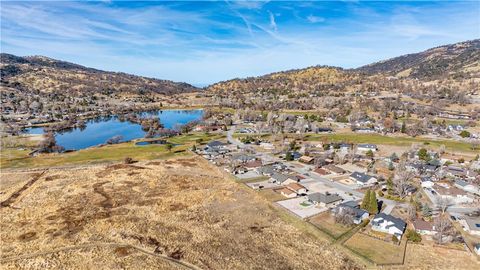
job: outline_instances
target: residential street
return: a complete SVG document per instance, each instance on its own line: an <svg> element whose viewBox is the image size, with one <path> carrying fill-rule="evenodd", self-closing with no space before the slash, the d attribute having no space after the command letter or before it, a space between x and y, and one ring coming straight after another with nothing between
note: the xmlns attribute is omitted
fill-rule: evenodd
<svg viewBox="0 0 480 270"><path fill-rule="evenodd" d="M300 168L296 166L289 166L289 168L295 172L306 176L320 182L329 187L335 188L342 191L346 193L350 193L360 198L363 198L364 194L346 185L325 178L320 176L312 171L313 166L307 165ZM232 126L227 132L227 138L228 142L237 146L242 149L246 147L243 143L233 137L236 127ZM399 202L394 201L383 198L379 198L379 200L383 201L386 206L383 211L383 213L390 214L393 209ZM281 162L285 161L270 154L264 153L258 153L255 155L259 157L263 160L271 160Z"/></svg>

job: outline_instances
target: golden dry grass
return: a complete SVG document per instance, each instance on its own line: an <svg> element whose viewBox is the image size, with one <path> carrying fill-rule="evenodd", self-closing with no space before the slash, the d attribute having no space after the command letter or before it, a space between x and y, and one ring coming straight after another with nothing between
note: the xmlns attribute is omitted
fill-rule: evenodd
<svg viewBox="0 0 480 270"><path fill-rule="evenodd" d="M80 251L55 251L66 247L108 243L132 245L157 254L186 261L204 269L349 269L360 267L343 254L319 239L280 218L276 210L260 195L225 177L224 173L201 158L194 157L140 162L134 165L116 165L63 169L51 169L17 197L9 206L0 208L0 221L1 259L12 258L8 263L2 264L7 268L35 269L39 268L53 268L57 265L62 265L66 268L134 268L138 269L153 268L171 269L170 265L156 257L151 258L132 251L117 251L112 247L85 248ZM2 182L8 177L11 187L17 178L21 187L23 182L11 173L2 175ZM15 257L38 252L46 252L49 254L26 258ZM3 191L7 197L17 189L11 188Z"/></svg>

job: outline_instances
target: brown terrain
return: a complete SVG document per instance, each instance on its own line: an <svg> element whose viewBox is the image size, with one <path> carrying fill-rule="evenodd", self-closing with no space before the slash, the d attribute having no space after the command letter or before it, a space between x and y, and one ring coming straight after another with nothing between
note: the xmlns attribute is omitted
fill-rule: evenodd
<svg viewBox="0 0 480 270"><path fill-rule="evenodd" d="M28 269L75 268L125 268L144 269L155 268L172 269L176 268L229 269L350 269L361 268L356 263L334 248L288 223L277 215L275 209L263 198L227 177L219 170L200 158L193 157L180 159L144 162L133 165L120 164L29 172L3 172L1 176L1 196L2 204L0 210L1 266L7 269Z"/></svg>

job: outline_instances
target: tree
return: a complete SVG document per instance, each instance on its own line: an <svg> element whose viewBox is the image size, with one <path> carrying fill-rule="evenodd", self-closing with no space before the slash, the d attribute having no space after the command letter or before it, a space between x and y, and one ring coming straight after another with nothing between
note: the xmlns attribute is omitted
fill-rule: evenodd
<svg viewBox="0 0 480 270"><path fill-rule="evenodd" d="M409 182L413 179L414 175L412 172L408 171L405 167L405 163L401 162L398 167L392 181L393 185L393 189L397 195L398 195L402 198L406 196L409 188L410 186Z"/></svg>
<svg viewBox="0 0 480 270"><path fill-rule="evenodd" d="M424 204L422 208L422 213L423 217L431 217L432 215L432 210L428 204Z"/></svg>
<svg viewBox="0 0 480 270"><path fill-rule="evenodd" d="M294 159L294 158L293 154L289 151L287 153L286 151L285 160L288 161L293 161Z"/></svg>
<svg viewBox="0 0 480 270"><path fill-rule="evenodd" d="M443 215L451 204L452 206L452 200L446 197L438 196L435 198L435 205L436 209L437 209L442 212Z"/></svg>
<svg viewBox="0 0 480 270"><path fill-rule="evenodd" d="M338 211L336 213L334 217L336 223L338 223L349 226L354 224L354 217L355 215L354 210L348 207L340 207Z"/></svg>
<svg viewBox="0 0 480 270"><path fill-rule="evenodd" d="M39 152L46 153L57 152L61 152L65 149L61 146L57 145L55 137L53 133L51 132L49 132L45 134L44 139L39 145Z"/></svg>
<svg viewBox="0 0 480 270"><path fill-rule="evenodd" d="M372 150L368 150L366 153L366 156L369 158L373 158L374 156L374 154Z"/></svg>
<svg viewBox="0 0 480 270"><path fill-rule="evenodd" d="M169 143L168 143L165 145L167 150L168 150L170 153L173 147L173 144Z"/></svg>
<svg viewBox="0 0 480 270"><path fill-rule="evenodd" d="M130 164L134 163L134 160L130 157L126 157L124 160L124 164Z"/></svg>
<svg viewBox="0 0 480 270"><path fill-rule="evenodd" d="M441 215L434 219L434 225L437 232L435 236L435 238L438 244L441 244L445 242L445 237L448 236L451 231L452 227L452 226L448 218L447 218L443 215Z"/></svg>
<svg viewBox="0 0 480 270"><path fill-rule="evenodd" d="M429 161L430 159L430 155L428 153L427 149L423 148L421 148L418 152L418 156L420 160Z"/></svg>
<svg viewBox="0 0 480 270"><path fill-rule="evenodd" d="M408 205L407 210L408 217L410 221L411 221L415 220L417 216L416 208L413 204L409 204L411 205Z"/></svg>
<svg viewBox="0 0 480 270"><path fill-rule="evenodd" d="M465 130L463 130L459 135L463 138L469 138L471 135L471 133Z"/></svg>
<svg viewBox="0 0 480 270"><path fill-rule="evenodd" d="M373 191L371 191L369 197L369 206L368 210L370 214L377 214L378 212L378 204L376 196L376 193Z"/></svg>
<svg viewBox="0 0 480 270"><path fill-rule="evenodd" d="M421 235L414 230L410 229L407 229L406 236L409 241L417 243L417 242L421 242L422 238Z"/></svg>
<svg viewBox="0 0 480 270"><path fill-rule="evenodd" d="M364 196L360 207L361 207L361 209L367 210L369 209L370 199L370 190L367 190Z"/></svg>
<svg viewBox="0 0 480 270"><path fill-rule="evenodd" d="M123 136L119 135L115 135L117 136L113 136L113 137L108 139L106 142L106 144L116 144L120 143L123 139Z"/></svg>
<svg viewBox="0 0 480 270"><path fill-rule="evenodd" d="M191 151L195 152L197 149L195 144L194 144L191 149Z"/></svg>
<svg viewBox="0 0 480 270"><path fill-rule="evenodd" d="M401 131L402 133L406 133L406 122L404 121L402 122Z"/></svg>

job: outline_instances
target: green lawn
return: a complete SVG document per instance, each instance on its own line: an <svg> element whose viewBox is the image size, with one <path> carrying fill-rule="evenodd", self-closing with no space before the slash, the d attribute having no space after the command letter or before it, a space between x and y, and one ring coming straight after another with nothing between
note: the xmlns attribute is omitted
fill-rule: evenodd
<svg viewBox="0 0 480 270"><path fill-rule="evenodd" d="M377 134L363 134L348 133L344 134L306 134L306 140L313 141L321 141L326 139L331 142L340 142L363 143L370 143L382 145L409 146L413 143L427 144L432 147L438 147L445 144L446 149L450 150L459 151L471 152L475 151L471 149L471 144L452 140L435 140L422 138L404 137L395 137L385 136Z"/></svg>
<svg viewBox="0 0 480 270"><path fill-rule="evenodd" d="M167 158L174 156L185 155L189 154L188 149L194 144L196 140L201 138L205 142L214 139L222 138L222 135L199 133L193 133L179 136L168 139L169 142L182 145L173 147L170 152L165 145L153 145L137 146L134 142L130 142L113 145L109 145L101 147L94 147L69 153L55 154L44 154L34 157L27 156L30 150L5 149L1 149L0 162L0 168L25 168L42 167L59 166L73 164L89 164L105 162L120 161L127 157L131 157L135 160L145 160Z"/></svg>

